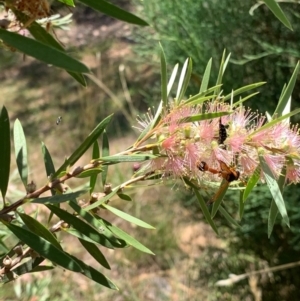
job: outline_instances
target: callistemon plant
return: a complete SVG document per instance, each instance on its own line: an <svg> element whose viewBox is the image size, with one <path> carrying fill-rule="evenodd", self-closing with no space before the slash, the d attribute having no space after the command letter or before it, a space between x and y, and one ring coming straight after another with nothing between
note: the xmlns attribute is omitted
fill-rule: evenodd
<svg viewBox="0 0 300 301"><path fill-rule="evenodd" d="M298 126L290 124L289 117L298 113L300 109L290 112L290 95L293 88L298 70L297 67L288 85L283 91L277 107L273 115L259 113L244 105L245 101L256 94L256 92L243 98L239 95L265 83L258 83L241 88L227 95L222 95L221 86L221 79L228 61L223 58L218 79L215 87L207 88L210 69L209 63L203 78L199 94L186 98L184 97L186 88L191 72L191 63L187 60L181 73L176 98L167 97L178 69L174 68L169 84L162 87L162 101L156 112L149 109L148 113L138 118L138 128L142 133L130 151L143 152L151 150L152 157L136 173L136 177L147 174L151 179L171 180L181 179L185 185L193 189L200 203L201 208L206 218L213 228L216 229L212 219L218 210L227 218L233 221L221 204L223 198L228 188L234 188L240 195L240 217L243 213L243 204L253 188L260 182L268 186L273 197L270 214L269 231L270 236L278 211L288 226L289 222L282 194L285 185L300 182L300 139ZM215 194L205 201L199 191L208 186L215 188ZM213 205L211 213L210 206L206 205Z"/></svg>
<svg viewBox="0 0 300 301"><path fill-rule="evenodd" d="M245 106L245 101L254 96L257 92L245 96L244 93L257 88L265 83L252 84L238 89L226 95L222 91L222 79L229 57L223 56L216 85L209 88L211 61L207 65L199 92L195 95L187 97L186 91L192 71L191 60L187 60L182 69L177 86L177 95L172 95L171 91L179 66L174 68L168 83L164 53L162 52L161 58L162 90L161 102L139 118L136 126L141 132L134 144L118 154L109 155L109 141L105 130L113 116L105 117L59 168L55 168L47 147L42 143L42 149L46 172L45 183L41 188L28 180L28 162L26 138L20 120L15 121L13 130L16 162L24 188L24 195L17 200L13 200L14 196L6 198L9 181L11 150L9 115L4 106L0 114L0 135L2 139L0 145L0 189L4 205L0 211L0 220L9 235L13 234L21 241L3 256L0 268L0 277L3 282L8 282L25 273L32 271L47 259L64 268L79 273L109 288L118 289L113 282L99 271L83 262L63 249L61 242L53 233L60 231L66 235L71 235L79 239L82 247L104 267L110 268L108 263L96 245L106 248L124 248L130 246L149 254L153 254L151 250L125 232L106 220L107 210L120 218L147 229L154 229L151 225L118 209L113 206L116 198L128 201L132 199L125 193L133 188L140 189L139 182L150 187L158 183L175 183L177 188L190 189L196 196L204 216L216 233L219 233L213 219L218 210L230 223L237 224L236 220L227 212L226 207L233 203L225 197L228 189L234 189L240 196L239 209L240 219L243 214L244 204L253 188L260 182L268 187L273 198L270 208L268 224L268 233L270 237L278 212L288 226L289 221L283 197L284 185L300 182L300 141L298 127L290 124L290 117L300 112L300 108L290 112L291 94L300 68L298 63L290 80L283 90L274 114L260 114ZM134 174L122 183L114 186L109 181L107 171L110 165L123 163L134 162ZM34 218L18 208L29 205L46 206L49 216L45 227L37 220L38 213L34 213ZM74 191L66 185L69 179L78 177L90 179L85 189ZM74 166L83 155L93 145L92 160L83 166ZM208 187L210 192L204 197L199 193ZM97 139L102 135L102 150L100 150ZM81 194L89 195L84 199L76 200ZM52 218L54 214L60 221L53 223ZM43 195L51 190L52 196ZM97 186L102 187L100 192L95 190ZM61 203L66 203L64 207L56 206ZM101 182L97 179L101 173Z"/></svg>

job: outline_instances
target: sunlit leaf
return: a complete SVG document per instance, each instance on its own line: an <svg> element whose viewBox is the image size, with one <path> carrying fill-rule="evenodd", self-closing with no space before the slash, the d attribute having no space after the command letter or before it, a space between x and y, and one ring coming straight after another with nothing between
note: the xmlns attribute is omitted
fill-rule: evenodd
<svg viewBox="0 0 300 301"><path fill-rule="evenodd" d="M73 0L57 0L69 6L75 7Z"/></svg>
<svg viewBox="0 0 300 301"><path fill-rule="evenodd" d="M60 266L66 269L76 272L81 272L82 270L80 266L65 252L57 248L53 245L43 238L25 229L12 224L6 224L10 231L22 241L35 251L41 256L46 258Z"/></svg>
<svg viewBox="0 0 300 301"><path fill-rule="evenodd" d="M168 107L167 88L167 67L165 54L162 46L160 42L159 44L160 48L160 53L161 71L161 98L163 102L164 107L166 108Z"/></svg>
<svg viewBox="0 0 300 301"><path fill-rule="evenodd" d="M130 215L113 207L106 204L103 204L102 206L109 210L109 211L125 220L126 220L141 227L149 229L155 229L154 227L141 220Z"/></svg>
<svg viewBox="0 0 300 301"><path fill-rule="evenodd" d="M100 161L117 163L122 162L139 162L153 159L157 158L157 156L150 154L133 154L131 155L116 155L112 156L102 157L98 159Z"/></svg>
<svg viewBox="0 0 300 301"><path fill-rule="evenodd" d="M42 151L46 173L47 177L54 174L55 172L55 168L53 163L52 158L45 144L42 141Z"/></svg>
<svg viewBox="0 0 300 301"><path fill-rule="evenodd" d="M7 190L9 180L10 166L11 149L10 140L10 125L8 113L4 105L1 110L0 117L0 138L1 136L0 151L1 155L0 156L0 187L3 199L4 201Z"/></svg>
<svg viewBox="0 0 300 301"><path fill-rule="evenodd" d="M215 118L219 118L219 117L228 115L232 114L232 111L225 112L221 112L221 111L219 112L209 113L205 113L182 118L180 121L182 123L192 122L204 120L209 120Z"/></svg>
<svg viewBox="0 0 300 301"><path fill-rule="evenodd" d="M298 75L300 67L300 63L298 60L298 62L286 88L284 89L282 94L279 100L276 108L274 112L273 117L282 116L285 108L286 108L287 105L294 89L295 85Z"/></svg>
<svg viewBox="0 0 300 301"><path fill-rule="evenodd" d="M97 270L90 266L89 266L82 261L77 258L73 256L71 256L76 263L81 266L82 272L80 272L88 278L104 286L114 290L118 290L117 286L108 278Z"/></svg>
<svg viewBox="0 0 300 301"><path fill-rule="evenodd" d="M14 124L14 141L15 153L16 161L19 173L22 181L26 189L28 182L28 177L27 146L26 139L24 133L23 128L19 120L17 118Z"/></svg>
<svg viewBox="0 0 300 301"><path fill-rule="evenodd" d="M78 0L81 2L97 11L99 11L107 15L120 20L123 21L134 24L144 26L148 26L148 23L136 16L106 1L102 0Z"/></svg>
<svg viewBox="0 0 300 301"><path fill-rule="evenodd" d="M106 157L109 156L109 142L108 137L106 131L103 132L102 147L102 157ZM102 180L102 185L104 186L106 182L107 175L108 169L108 165L103 165Z"/></svg>
<svg viewBox="0 0 300 301"><path fill-rule="evenodd" d="M208 62L203 76L199 92L200 93L205 92L203 91L207 90L207 88L209 83L210 75L212 63L212 57Z"/></svg>
<svg viewBox="0 0 300 301"><path fill-rule="evenodd" d="M88 68L85 65L71 57L65 53L55 48L40 42L16 33L10 32L0 28L0 37L4 42L29 56L33 57L48 64L70 71L82 73L86 73L90 72Z"/></svg>
<svg viewBox="0 0 300 301"><path fill-rule="evenodd" d="M56 207L52 205L47 205L47 206L53 213L76 229L78 231L97 243L98 243L108 248L109 248L113 249L114 247L107 237L105 236L94 228L77 217L60 208Z"/></svg>
<svg viewBox="0 0 300 301"><path fill-rule="evenodd" d="M40 223L34 218L26 214L21 214L23 213L18 212L18 214L21 218L30 231L41 237L42 237L48 241L57 248L62 250L62 248L61 246L53 234L44 226Z"/></svg>
<svg viewBox="0 0 300 301"><path fill-rule="evenodd" d="M88 136L83 142L73 153L69 158L65 160L65 161L60 168L56 171L55 176L57 176L57 175L68 167L74 165L77 161L87 150L98 138L103 132L111 120L112 116L113 115L110 115L107 117L99 123L96 127Z"/></svg>
<svg viewBox="0 0 300 301"><path fill-rule="evenodd" d="M188 87L192 71L192 61L189 57L185 62L183 66L182 71L180 76L177 91L176 98L175 100L177 104L179 104L184 96L187 88Z"/></svg>
<svg viewBox="0 0 300 301"><path fill-rule="evenodd" d="M261 168L259 164L257 167L250 178L247 183L247 185L243 193L243 202L245 202L245 201L257 183L260 178Z"/></svg>
<svg viewBox="0 0 300 301"><path fill-rule="evenodd" d="M111 231L120 238L127 242L128 244L141 251L146 253L154 255L154 253L149 249L142 244L134 238L119 228L113 225L107 221L103 219L102 220Z"/></svg>
<svg viewBox="0 0 300 301"><path fill-rule="evenodd" d="M280 188L277 182L275 177L272 172L270 168L267 164L263 156L259 156L260 164L261 162L261 167L263 172L268 186L273 198L280 213L282 217L284 222L289 226L289 219L287 213L286 208Z"/></svg>
<svg viewBox="0 0 300 301"><path fill-rule="evenodd" d="M99 148L98 141L96 140L93 145L92 159L95 159L100 157L100 152ZM92 193L94 191L97 180L97 173L96 175L92 175L90 179L90 193Z"/></svg>
<svg viewBox="0 0 300 301"><path fill-rule="evenodd" d="M277 2L278 1L272 0L263 0L265 3L273 13L285 26L291 30L293 30L291 25L289 21L282 10L281 9Z"/></svg>
<svg viewBox="0 0 300 301"><path fill-rule="evenodd" d="M95 167L97 168L92 168L84 171L80 173L80 174L75 177L77 178L83 178L90 177L96 175L97 175L103 171L103 168Z"/></svg>
<svg viewBox="0 0 300 301"><path fill-rule="evenodd" d="M108 262L107 261L103 254L95 244L91 243L81 239L79 239L80 242L87 251L92 255L94 259L104 267L108 269L111 269Z"/></svg>
<svg viewBox="0 0 300 301"><path fill-rule="evenodd" d="M62 203L73 199L76 198L85 193L89 190L88 189L84 189L82 190L70 193L58 195L54 195L49 197L45 197L41 198L31 199L31 203L42 204L47 204Z"/></svg>

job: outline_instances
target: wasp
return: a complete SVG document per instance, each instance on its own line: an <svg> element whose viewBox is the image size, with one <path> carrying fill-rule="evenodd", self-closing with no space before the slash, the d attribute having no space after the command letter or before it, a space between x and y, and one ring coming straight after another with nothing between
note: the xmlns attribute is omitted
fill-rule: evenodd
<svg viewBox="0 0 300 301"><path fill-rule="evenodd" d="M200 162L197 166L200 171L206 172L206 171L210 172L214 174L217 174L225 180L227 181L222 185L220 187L213 198L207 203L210 204L217 200L219 196L223 193L225 189L227 189L230 183L239 179L240 175L240 172L236 170L232 167L226 166L228 165L224 162L220 160L218 160L218 161L220 165L220 170L219 170L209 167L207 163L203 161Z"/></svg>
<svg viewBox="0 0 300 301"><path fill-rule="evenodd" d="M228 137L226 128L228 127L223 124L222 123L221 117L219 120L219 131L218 144L222 146L223 149L226 149L226 146L223 144L224 142L227 138Z"/></svg>

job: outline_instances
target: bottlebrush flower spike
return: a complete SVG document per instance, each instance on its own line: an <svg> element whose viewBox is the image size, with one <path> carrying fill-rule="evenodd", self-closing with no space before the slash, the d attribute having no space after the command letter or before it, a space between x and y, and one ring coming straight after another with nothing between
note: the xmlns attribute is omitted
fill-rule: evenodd
<svg viewBox="0 0 300 301"><path fill-rule="evenodd" d="M189 122L188 119L196 115L210 113L231 112L233 108L228 104L214 100L208 102L195 105L183 102L176 107L173 102L170 106L171 110L163 110L160 121L151 131L151 138L156 137L156 146L161 157L152 160L148 166L148 170L160 174L164 177L171 176L176 178L203 179L214 181L219 181L222 174L221 162L238 170L243 178L248 178L252 175L259 164L259 155L262 149L266 163L277 179L285 165L287 169L286 181L296 183L300 181L300 140L298 127L291 127L284 121L280 121L271 126L262 128L266 121L265 117L242 106L237 107L232 113L221 117L215 117L208 119ZM205 162L212 172L206 172L200 168L201 162ZM140 125L148 125L151 121L147 114L147 122L138 121ZM223 135L221 140L219 136L221 132L220 127L222 127ZM260 180L264 180L263 173Z"/></svg>

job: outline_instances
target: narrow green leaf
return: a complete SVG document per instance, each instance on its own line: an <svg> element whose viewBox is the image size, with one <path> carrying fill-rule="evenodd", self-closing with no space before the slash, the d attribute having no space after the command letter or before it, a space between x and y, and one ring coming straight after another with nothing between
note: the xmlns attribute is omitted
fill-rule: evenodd
<svg viewBox="0 0 300 301"><path fill-rule="evenodd" d="M150 154L134 154L130 155L116 155L104 157L97 159L98 161L111 162L115 163L124 162L139 162L143 161L150 160L157 158L157 156Z"/></svg>
<svg viewBox="0 0 300 301"><path fill-rule="evenodd" d="M41 144L43 157L44 161L45 169L46 169L46 173L47 177L48 177L54 174L55 172L55 168L53 163L52 158L49 151L48 150L45 144L42 142Z"/></svg>
<svg viewBox="0 0 300 301"><path fill-rule="evenodd" d="M194 191L198 200L200 207L207 221L218 236L218 230L213 221L209 212L205 202L203 198L200 194L197 189L194 189Z"/></svg>
<svg viewBox="0 0 300 301"><path fill-rule="evenodd" d="M99 123L96 127L88 136L84 141L74 152L62 165L56 172L54 176L56 176L61 172L64 170L69 166L71 166L77 162L77 161L86 151L98 138L103 132L109 123L112 117L112 115L110 115L107 117Z"/></svg>
<svg viewBox="0 0 300 301"><path fill-rule="evenodd" d="M179 104L184 96L187 88L190 81L191 76L192 72L192 61L189 57L185 62L183 66L179 81L178 86L176 97L176 103Z"/></svg>
<svg viewBox="0 0 300 301"><path fill-rule="evenodd" d="M117 187L110 193L104 197L94 203L93 203L90 205L86 207L85 208L86 211L88 211L97 207L98 207L107 201L114 196L117 192L119 188L119 186Z"/></svg>
<svg viewBox="0 0 300 301"><path fill-rule="evenodd" d="M173 69L168 83L167 88L167 95L168 97L170 93L172 88L175 81L179 66L179 64L176 64Z"/></svg>
<svg viewBox="0 0 300 301"><path fill-rule="evenodd" d="M39 272L39 273L45 271L53 270L55 268L52 266L37 266L37 267L31 270L30 273L34 273Z"/></svg>
<svg viewBox="0 0 300 301"><path fill-rule="evenodd" d="M94 244L81 239L79 239L80 242L87 251L92 255L94 259L104 267L108 269L111 269L109 264L103 254L99 249L99 248L94 245Z"/></svg>
<svg viewBox="0 0 300 301"><path fill-rule="evenodd" d="M3 205L4 203L5 197L7 190L9 180L10 166L11 149L10 142L10 125L8 113L4 105L1 110L0 117L0 135L1 139L0 148L0 187L3 199Z"/></svg>
<svg viewBox="0 0 300 301"><path fill-rule="evenodd" d="M270 238L274 225L275 224L278 213L278 209L274 200L274 198L271 203L268 219L268 237ZM278 180L278 185L282 195L284 188L286 180L286 174L287 170L286 165L284 165L281 172L280 176Z"/></svg>
<svg viewBox="0 0 300 301"><path fill-rule="evenodd" d="M205 113L182 118L180 121L180 123L194 122L198 121L211 119L218 118L222 116L224 116L232 114L234 112L230 111L226 112L221 112L221 111L219 112L209 113Z"/></svg>
<svg viewBox="0 0 300 301"><path fill-rule="evenodd" d="M75 7L73 0L57 0L69 6Z"/></svg>
<svg viewBox="0 0 300 301"><path fill-rule="evenodd" d="M300 113L300 108L298 108L289 113L275 119L274 119L271 121L262 126L250 134L249 137L253 136L262 131L267 129L280 122L287 119L288 118L299 113Z"/></svg>
<svg viewBox="0 0 300 301"><path fill-rule="evenodd" d="M221 206L219 208L220 213L225 217L225 219L230 223L228 224L233 224L235 226L240 228L240 225L236 222L234 218L232 218L228 212L227 213L226 209Z"/></svg>
<svg viewBox="0 0 300 301"><path fill-rule="evenodd" d="M41 256L46 258L60 266L66 269L76 272L81 272L82 270L80 266L65 252L58 249L53 245L43 238L38 236L36 234L25 229L12 224L6 224L10 231L19 239L26 244L35 251Z"/></svg>
<svg viewBox="0 0 300 301"><path fill-rule="evenodd" d="M102 219L103 221L110 230L113 233L125 241L130 245L139 250L145 253L151 254L154 255L154 253L149 249L142 244L134 238L119 228L113 225L107 221L103 219Z"/></svg>
<svg viewBox="0 0 300 301"><path fill-rule="evenodd" d="M247 100L260 93L258 92L254 92L256 93L253 93L245 97L241 98L236 102L233 104L233 107L237 107L238 106Z"/></svg>
<svg viewBox="0 0 300 301"><path fill-rule="evenodd" d="M148 23L136 16L104 0L78 0L81 2L97 11L99 11L107 15L120 20L123 21L134 24L142 26L148 26Z"/></svg>
<svg viewBox="0 0 300 301"><path fill-rule="evenodd" d="M85 193L89 190L88 189L85 189L74 192L60 195L54 195L49 197L45 197L41 198L31 199L31 203L42 204L53 204L62 203L73 199L76 198Z"/></svg>
<svg viewBox="0 0 300 301"><path fill-rule="evenodd" d="M210 76L212 63L212 59L211 57L207 64L202 80L199 92L200 93L205 92L203 91L207 90L207 89L209 82Z"/></svg>
<svg viewBox="0 0 300 301"><path fill-rule="evenodd" d="M100 219L95 218L94 216L84 209L83 209L74 201L70 201L69 204L72 209L83 218L86 222L90 224L109 240L115 248L123 248L127 246L127 244L122 240L115 237L112 233L106 226L102 220Z"/></svg>
<svg viewBox="0 0 300 301"><path fill-rule="evenodd" d="M212 99L216 97L216 95L210 95L206 96L198 97L191 101L189 100L188 100L184 103L187 104L188 102L188 105L196 105L201 104L208 100Z"/></svg>
<svg viewBox="0 0 300 301"><path fill-rule="evenodd" d="M102 206L109 210L109 211L125 220L126 220L141 227L149 229L155 229L154 227L141 220L130 215L113 207L106 204L102 204Z"/></svg>
<svg viewBox="0 0 300 301"><path fill-rule="evenodd" d="M17 118L14 124L14 141L15 153L16 161L19 173L22 181L25 187L26 189L27 187L28 181L28 177L27 146L26 139L24 133L23 128L19 120Z"/></svg>
<svg viewBox="0 0 300 301"><path fill-rule="evenodd" d="M108 137L106 131L103 132L102 147L102 157L106 157L109 156L109 142ZM106 181L108 170L108 165L104 165L103 167L102 178L102 182L103 188L106 183Z"/></svg>
<svg viewBox="0 0 300 301"><path fill-rule="evenodd" d="M93 169L86 170L82 172L78 175L77 174L76 178L84 178L93 176L97 175L103 171L103 168L95 167L97 168L91 168Z"/></svg>
<svg viewBox="0 0 300 301"><path fill-rule="evenodd" d="M96 140L93 145L92 159L95 159L100 157L100 153L98 141ZM97 175L92 175L90 179L90 194L94 191L97 180L97 176L99 175L95 174Z"/></svg>
<svg viewBox="0 0 300 301"><path fill-rule="evenodd" d="M70 255L74 261L76 261L78 265L80 265L82 270L84 271L80 272L88 278L104 286L114 290L118 290L117 286L108 278L97 270L87 265L82 261L75 257L71 255Z"/></svg>
<svg viewBox="0 0 300 301"><path fill-rule="evenodd" d="M160 42L159 44L160 48L160 54L161 72L161 97L163 102L163 106L166 108L168 107L167 88L167 67L165 54L162 46Z"/></svg>
<svg viewBox="0 0 300 301"><path fill-rule="evenodd" d="M0 37L4 42L22 52L39 60L44 62L69 71L77 72L82 73L86 73L90 72L88 68L85 65L64 53L65 52L60 51L55 48L40 42L16 33L10 32L0 28Z"/></svg>
<svg viewBox="0 0 300 301"><path fill-rule="evenodd" d="M220 184L220 186L218 190L214 196L213 197L211 201L213 204L211 216L213 218L219 209L219 208L224 197L229 187L229 182L227 182L224 178L223 180Z"/></svg>
<svg viewBox="0 0 300 301"><path fill-rule="evenodd" d="M227 62L229 61L230 55L230 53L226 59L225 58L226 54L226 50L224 50L223 53L220 65L217 81L215 86L220 86L222 83L223 76L226 68ZM214 90L214 93L212 94L219 95L220 91L220 88L218 87Z"/></svg>
<svg viewBox="0 0 300 301"><path fill-rule="evenodd" d="M261 170L261 168L259 164L257 167L250 178L247 183L247 185L243 193L243 202L245 202L245 201L248 197L251 192L256 185L260 178Z"/></svg>
<svg viewBox="0 0 300 301"><path fill-rule="evenodd" d="M263 0L265 3L273 13L285 26L291 30L293 30L291 25L289 21L282 10L281 9L277 2L274 0Z"/></svg>
<svg viewBox="0 0 300 301"><path fill-rule="evenodd" d="M28 228L29 230L39 236L44 238L45 239L57 248L62 250L62 248L61 246L55 237L45 226L40 223L35 219L28 215L18 212L18 214L21 218L24 223Z"/></svg>
<svg viewBox="0 0 300 301"><path fill-rule="evenodd" d="M122 193L119 193L117 194L120 199L127 201L132 201L131 197L127 195Z"/></svg>
<svg viewBox="0 0 300 301"><path fill-rule="evenodd" d="M259 82L257 83L248 85L235 90L229 94L224 97L224 101L231 99L231 98L241 94L250 90L255 89L265 84L267 82ZM234 106L238 105L235 102Z"/></svg>
<svg viewBox="0 0 300 301"><path fill-rule="evenodd" d="M275 222L279 211L275 201L272 198L272 200L269 212L268 221L268 238L270 238Z"/></svg>
<svg viewBox="0 0 300 301"><path fill-rule="evenodd" d="M202 92L192 96L185 101L185 105L186 104L191 102L196 104L200 104L205 101L206 99L207 98L202 98L206 96L211 96L212 98L217 96L218 95L213 93L216 89L221 88L222 84L216 86L215 86L214 86ZM208 97L207 99L209 99ZM201 101L202 99L202 102Z"/></svg>
<svg viewBox="0 0 300 301"><path fill-rule="evenodd" d="M46 205L53 213L76 229L78 231L97 243L98 243L108 248L109 248L113 249L114 247L110 241L101 233L100 233L94 228L77 217L60 208L56 207L52 205Z"/></svg>
<svg viewBox="0 0 300 301"><path fill-rule="evenodd" d="M295 84L299 73L300 65L300 63L299 60L292 75L290 79L288 84L284 90L279 100L276 108L273 115L275 117L282 116L283 112L286 107L294 89Z"/></svg>
<svg viewBox="0 0 300 301"><path fill-rule="evenodd" d="M260 155L259 158L261 165L262 170L264 174L266 181L267 184L274 200L281 215L285 223L290 227L289 223L289 219L287 213L285 205L280 188L270 168L267 164L263 156Z"/></svg>

